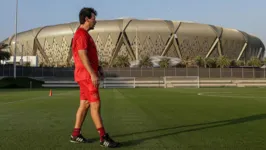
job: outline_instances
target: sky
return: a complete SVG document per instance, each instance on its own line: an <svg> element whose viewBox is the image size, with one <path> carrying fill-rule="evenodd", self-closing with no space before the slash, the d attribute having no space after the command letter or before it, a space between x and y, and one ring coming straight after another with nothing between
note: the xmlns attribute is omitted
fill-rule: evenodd
<svg viewBox="0 0 266 150"><path fill-rule="evenodd" d="M98 12L97 19L107 19L109 20L123 17L127 17L139 19L159 18L167 20L188 21L192 21L200 23L216 25L228 28L233 28L247 32L247 33L255 35L261 39L266 46L266 8L265 10L266 0L254 0L253 2L250 0L163 0L93 0L19 0L18 11L18 32L20 32L43 26L52 25L78 21L78 13L82 7L94 7ZM0 15L0 42L15 33L15 24L16 0L1 0Z"/></svg>

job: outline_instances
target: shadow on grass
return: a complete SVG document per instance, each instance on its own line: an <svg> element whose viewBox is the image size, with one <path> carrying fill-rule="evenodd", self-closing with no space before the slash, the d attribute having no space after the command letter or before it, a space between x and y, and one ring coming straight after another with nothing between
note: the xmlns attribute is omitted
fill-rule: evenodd
<svg viewBox="0 0 266 150"><path fill-rule="evenodd" d="M172 129L176 129L188 127L195 127L195 128L183 130L175 132L153 136L139 139L125 142L121 143L122 145L122 147L132 146L137 145L147 140L150 140L160 138L166 136L174 135L182 133L197 131L213 128L226 126L231 125L239 124L248 122L253 121L266 119L266 114L261 114L257 115L254 115L241 118L213 122L204 123L198 124L186 125L174 127L151 130L139 132L130 133L118 135L114 135L113 137L118 137L129 136L138 134L142 134L154 132L171 130ZM204 126L205 127L200 127L200 126Z"/></svg>

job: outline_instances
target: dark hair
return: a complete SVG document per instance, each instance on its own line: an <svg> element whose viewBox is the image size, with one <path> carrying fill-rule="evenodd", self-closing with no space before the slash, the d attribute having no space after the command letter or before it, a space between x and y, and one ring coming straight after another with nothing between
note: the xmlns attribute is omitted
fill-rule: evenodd
<svg viewBox="0 0 266 150"><path fill-rule="evenodd" d="M81 9L79 14L79 18L80 24L84 24L85 22L85 18L88 17L90 19L92 16L92 12L96 17L97 15L97 11L93 8L89 8L85 7Z"/></svg>

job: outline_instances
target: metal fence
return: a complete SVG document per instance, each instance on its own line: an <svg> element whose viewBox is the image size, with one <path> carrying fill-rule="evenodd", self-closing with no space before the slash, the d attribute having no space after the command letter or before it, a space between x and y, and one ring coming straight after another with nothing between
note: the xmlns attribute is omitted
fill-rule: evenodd
<svg viewBox="0 0 266 150"><path fill-rule="evenodd" d="M266 70L259 68L164 68L109 68L105 68L104 70L107 76L116 77L150 77L173 76L198 76L201 78L266 78ZM69 78L73 78L74 72L74 68L56 68L34 67L17 67L17 77L23 76L32 77L50 77ZM0 66L0 76L13 76L13 66Z"/></svg>

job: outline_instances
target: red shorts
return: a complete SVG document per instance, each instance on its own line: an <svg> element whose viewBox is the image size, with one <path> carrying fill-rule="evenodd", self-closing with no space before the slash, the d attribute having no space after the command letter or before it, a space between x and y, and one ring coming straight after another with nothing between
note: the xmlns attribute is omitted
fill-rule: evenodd
<svg viewBox="0 0 266 150"><path fill-rule="evenodd" d="M87 79L88 80L83 80L78 82L78 83L80 87L80 100L86 100L90 102L90 103L92 102L96 102L100 101L99 91L97 87L94 86L91 80Z"/></svg>

